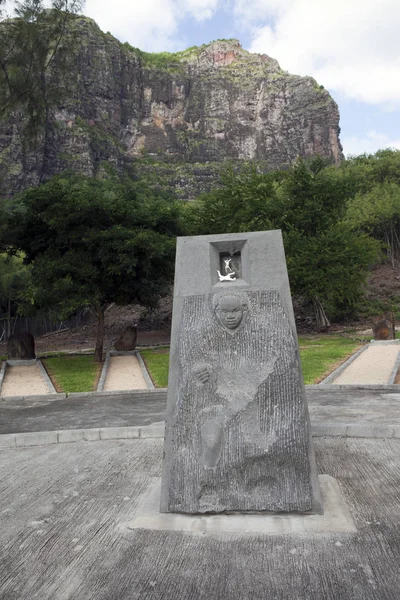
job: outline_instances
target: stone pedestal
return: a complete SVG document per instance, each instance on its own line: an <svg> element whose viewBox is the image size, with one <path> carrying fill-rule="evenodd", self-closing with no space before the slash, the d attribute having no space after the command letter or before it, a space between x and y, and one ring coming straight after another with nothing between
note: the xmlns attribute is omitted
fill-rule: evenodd
<svg viewBox="0 0 400 600"><path fill-rule="evenodd" d="M321 502L312 443L282 239L279 231L180 238L178 242L175 281L165 445L161 497L161 512L194 513L217 513L230 511L321 512Z"/></svg>

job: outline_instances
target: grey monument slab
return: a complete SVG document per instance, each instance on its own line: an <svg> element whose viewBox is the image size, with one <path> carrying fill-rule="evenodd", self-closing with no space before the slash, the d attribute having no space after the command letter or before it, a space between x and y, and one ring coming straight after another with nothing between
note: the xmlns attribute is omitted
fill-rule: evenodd
<svg viewBox="0 0 400 600"><path fill-rule="evenodd" d="M178 238L177 248L168 395L160 512L193 513L216 513L234 511L259 511L317 513L323 511L315 462L283 244L280 231L261 232Z"/></svg>

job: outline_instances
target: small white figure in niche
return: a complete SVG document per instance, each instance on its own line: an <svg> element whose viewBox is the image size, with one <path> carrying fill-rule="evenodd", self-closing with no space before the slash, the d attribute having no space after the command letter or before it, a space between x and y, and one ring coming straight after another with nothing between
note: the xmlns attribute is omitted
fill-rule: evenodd
<svg viewBox="0 0 400 600"><path fill-rule="evenodd" d="M224 259L224 265L225 275L222 275L219 270L217 270L219 281L231 281L236 280L235 273L231 266L231 258L227 258L229 259Z"/></svg>

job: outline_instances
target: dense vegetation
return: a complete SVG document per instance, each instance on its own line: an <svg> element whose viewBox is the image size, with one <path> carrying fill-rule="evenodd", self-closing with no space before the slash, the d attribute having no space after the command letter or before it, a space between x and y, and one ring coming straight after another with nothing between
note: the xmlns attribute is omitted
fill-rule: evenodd
<svg viewBox="0 0 400 600"><path fill-rule="evenodd" d="M92 307L97 314L99 323L95 357L98 362L102 359L104 328L104 312L109 303L125 304L137 302L150 307L156 305L159 298L168 293L173 274L175 238L179 232L179 207L174 201L157 192L130 180L122 182L99 180L72 174L55 177L47 183L21 194L20 201L8 217L8 231L4 236L9 252L23 251L25 264L32 265L30 285L24 291L25 306L52 311L62 318L66 318L83 307Z"/></svg>
<svg viewBox="0 0 400 600"><path fill-rule="evenodd" d="M346 160L338 167L328 166L319 157L309 161L299 160L288 170L263 173L256 164L226 165L213 191L188 204L177 202L163 186L138 172L136 181L128 177L118 179L111 169L100 172L107 179L85 177L74 173L65 173L0 204L0 313L7 315L9 324L16 311L52 311L63 318L86 306L91 306L100 318L96 358L101 359L105 307L112 302L122 304L135 301L153 307L172 283L175 236L277 229L282 229L292 293L314 308L318 329L329 327L329 320L357 315L369 267L383 256L393 264L400 259L400 151L383 150L373 155L363 155ZM22 125L26 130L28 140L47 122L61 92L47 76L55 60L62 71L72 38L65 35L67 20L73 19L82 5L81 0L53 0L49 11L41 0L24 0L16 5L16 19L0 22L0 116L18 108L25 116ZM147 68L178 65L200 51L202 47L178 53L140 54ZM0 0L0 19L5 2Z"/></svg>
<svg viewBox="0 0 400 600"><path fill-rule="evenodd" d="M378 259L379 242L361 230L358 223L350 223L347 217L349 201L355 188L356 177L354 172L326 165L317 158L309 162L299 160L290 170L265 174L259 173L255 166L249 165L238 172L229 166L222 175L220 187L188 207L187 216L188 229L193 233L213 233L282 229L292 292L314 306L318 330L330 326L327 313L336 318L353 314L361 297L368 267Z"/></svg>
<svg viewBox="0 0 400 600"><path fill-rule="evenodd" d="M23 110L24 117L21 122L25 140L29 143L36 138L41 127L44 126L45 136L49 133L51 125L51 112L61 97L62 91L56 81L52 82L48 75L55 64L60 72L65 71L68 54L71 46L74 42L70 35L67 38L67 27L69 22L81 10L84 0L52 0L51 4L40 0L23 0L15 3L13 17L6 19L5 2L0 2L0 117L4 117L19 109Z"/></svg>
<svg viewBox="0 0 400 600"><path fill-rule="evenodd" d="M57 176L37 188L26 191L3 206L2 252L8 251L0 260L0 299L4 313L11 304L21 310L51 310L64 319L82 307L91 306L99 316L99 333L96 358L101 359L105 307L111 303L123 304L136 301L148 306L155 306L159 298L168 292L172 283L175 236L275 229L282 229L292 293L314 307L317 326L321 331L329 326L329 320L357 315L369 267L386 254L388 260L397 260L400 235L400 152L387 150L372 156L362 156L345 161L339 168L326 165L318 158L308 162L300 160L288 170L262 174L255 165L247 164L240 170L228 165L221 174L219 185L211 192L188 204L176 201L160 188L127 178L123 180L90 178L70 173ZM31 271L23 271L24 265L31 265Z"/></svg>

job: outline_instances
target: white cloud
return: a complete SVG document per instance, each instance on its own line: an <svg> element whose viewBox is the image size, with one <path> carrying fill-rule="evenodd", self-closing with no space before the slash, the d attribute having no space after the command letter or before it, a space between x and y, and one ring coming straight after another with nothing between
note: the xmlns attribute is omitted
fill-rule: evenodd
<svg viewBox="0 0 400 600"><path fill-rule="evenodd" d="M201 21L206 20L212 18L215 11L220 3L220 0L180 0L179 5L180 10L186 12L191 16L193 16L196 20Z"/></svg>
<svg viewBox="0 0 400 600"><path fill-rule="evenodd" d="M103 31L109 31L121 41L127 41L132 45L151 52L172 50L182 45L180 41L179 25L182 19L189 16L199 21L203 21L212 18L220 0L113 0L112 5L106 0L87 0L84 9L84 13L95 20Z"/></svg>
<svg viewBox="0 0 400 600"><path fill-rule="evenodd" d="M283 68L294 73L313 76L327 88L340 92L350 98L373 104L378 104L392 109L400 107L400 2L396 0L256 0L252 1L233 0L238 21L250 31L252 39L250 51L265 53L277 59Z"/></svg>
<svg viewBox="0 0 400 600"><path fill-rule="evenodd" d="M111 4L105 0L87 0L84 9L85 15L92 17L103 31L109 31L121 41L128 41L132 45L145 50L158 51L169 50L173 39L177 34L178 27L176 11L176 3L172 0L120 0L114 0Z"/></svg>
<svg viewBox="0 0 400 600"><path fill-rule="evenodd" d="M388 135L376 132L375 129L367 132L366 137L361 137L353 136L342 139L342 143L345 155L347 156L352 155L358 155L364 153L375 153L377 150L385 148L391 148L400 149L400 137L397 139L391 139Z"/></svg>
<svg viewBox="0 0 400 600"><path fill-rule="evenodd" d="M109 31L119 39L149 51L175 50L191 44L190 29L182 28L188 16L198 22L210 21L219 7L225 9L227 19L234 17L237 31L250 35L251 41L249 49L254 52L265 53L277 59L283 68L293 73L313 76L328 89L342 94L347 98L393 110L400 108L400 0L112 0L86 0L84 12L95 20L103 30ZM219 25L213 22L213 31Z"/></svg>

